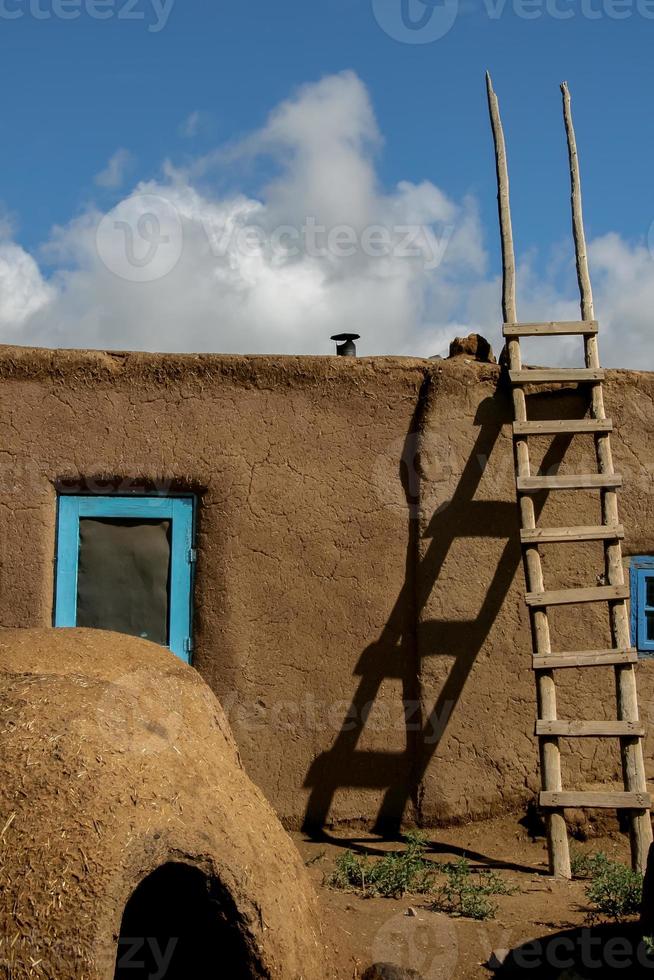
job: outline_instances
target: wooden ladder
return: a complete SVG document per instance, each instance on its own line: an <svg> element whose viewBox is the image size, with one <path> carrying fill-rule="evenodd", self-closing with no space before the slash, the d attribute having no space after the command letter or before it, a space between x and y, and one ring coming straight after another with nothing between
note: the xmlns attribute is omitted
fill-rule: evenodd
<svg viewBox="0 0 654 980"><path fill-rule="evenodd" d="M531 621L538 710L536 733L539 743L542 787L540 806L545 811L551 874L571 877L568 841L564 816L565 807L622 809L628 812L633 867L644 872L652 831L642 745L644 729L639 720L635 672L637 653L631 646L627 602L630 592L625 584L621 546L624 531L619 522L617 492L623 481L614 471L610 440L612 424L605 414L597 337L583 223L578 160L567 84L561 86L570 165L573 227L582 318L579 322L519 323L516 315L515 268L505 145L497 99L487 74L488 99L495 146L503 265L503 299L504 329L515 419L513 427L516 486L521 522L521 540L527 590L526 599ZM563 792L559 738L619 738L625 792ZM563 668L614 667L618 718L614 721L563 721L558 719L555 672ZM554 605L608 602L613 648L559 653L552 652L548 611ZM545 544L602 541L605 555L605 584L596 587L546 590L539 549ZM590 434L594 438L597 472L583 475L533 476L530 470L529 436ZM600 492L602 523L597 526L536 527L533 494L543 491L595 490ZM525 385L582 384L589 395L590 418L573 420L529 421ZM522 364L520 342L521 337L557 337L577 335L583 340L585 367L580 369L524 369Z"/></svg>

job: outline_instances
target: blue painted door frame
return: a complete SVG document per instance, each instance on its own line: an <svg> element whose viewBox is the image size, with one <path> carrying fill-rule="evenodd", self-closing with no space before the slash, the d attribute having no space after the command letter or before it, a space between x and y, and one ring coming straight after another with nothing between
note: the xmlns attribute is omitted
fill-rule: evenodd
<svg viewBox="0 0 654 980"><path fill-rule="evenodd" d="M80 534L79 528L80 518L101 518L167 520L171 521L170 587L169 596L169 649L187 663L191 658L191 597L193 546L193 521L194 501L191 496L161 497L145 497L60 495L58 505L55 604L54 626L59 627L75 627L77 617L77 595Z"/></svg>
<svg viewBox="0 0 654 980"><path fill-rule="evenodd" d="M654 613L654 606L647 605L647 580L654 578L654 556L635 556L630 563L631 622L632 644L642 653L648 656L654 655L654 639L648 639L647 618L646 612Z"/></svg>

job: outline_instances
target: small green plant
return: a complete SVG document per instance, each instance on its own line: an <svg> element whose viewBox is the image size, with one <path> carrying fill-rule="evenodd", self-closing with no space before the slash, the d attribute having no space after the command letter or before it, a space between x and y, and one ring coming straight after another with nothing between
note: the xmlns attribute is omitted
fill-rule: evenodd
<svg viewBox="0 0 654 980"><path fill-rule="evenodd" d="M455 863L441 866L446 878L433 904L433 909L453 915L481 920L495 917L497 905L489 900L489 896L513 894L516 890L505 882L492 870L483 870L473 874L466 858L461 858Z"/></svg>
<svg viewBox="0 0 654 980"><path fill-rule="evenodd" d="M602 852L587 854L580 852L576 852L571 855L571 870L574 878L593 878L604 872L611 863L610 859Z"/></svg>
<svg viewBox="0 0 654 980"><path fill-rule="evenodd" d="M390 853L376 860L347 851L337 859L334 870L325 880L327 885L337 889L355 891L366 897L378 896L398 898L407 893L436 895L431 909L453 915L479 919L493 918L496 911L496 905L488 900L488 896L512 894L516 890L504 882L494 871L484 870L473 874L467 861L463 858L452 864L436 865L425 858L426 840L418 832L406 834L407 847L404 851ZM445 875L445 882L437 889L436 874Z"/></svg>
<svg viewBox="0 0 654 980"><path fill-rule="evenodd" d="M416 832L406 834L407 847L404 851L390 853L374 861L364 856L360 857L348 850L336 860L335 870L326 878L326 883L334 888L361 892L366 897L379 896L397 898L407 893L424 894L432 891L435 868L425 857L426 839Z"/></svg>
<svg viewBox="0 0 654 980"><path fill-rule="evenodd" d="M355 855L352 851L347 850L336 859L334 871L326 877L326 882L329 886L341 890L364 890L371 865L369 859Z"/></svg>
<svg viewBox="0 0 654 980"><path fill-rule="evenodd" d="M592 907L588 914L589 921L595 921L603 916L618 922L639 913L642 896L643 876L639 873L633 871L625 865L609 859L603 852L585 856L575 855L571 863L574 876L590 879L584 891Z"/></svg>
<svg viewBox="0 0 654 980"><path fill-rule="evenodd" d="M644 936L643 939L647 955L652 956L654 955L654 937L650 936Z"/></svg>
<svg viewBox="0 0 654 980"><path fill-rule="evenodd" d="M590 919L596 919L603 915L620 922L626 918L639 913L642 896L643 880L642 875L623 865L611 862L609 867L591 879L586 889L586 894L593 907L590 914Z"/></svg>

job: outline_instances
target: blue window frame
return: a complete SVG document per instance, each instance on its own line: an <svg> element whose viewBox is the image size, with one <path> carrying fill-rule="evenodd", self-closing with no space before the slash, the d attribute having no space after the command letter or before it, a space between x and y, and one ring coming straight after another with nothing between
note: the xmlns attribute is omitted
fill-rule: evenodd
<svg viewBox="0 0 654 980"><path fill-rule="evenodd" d="M631 621L632 641L639 651L650 656L654 655L654 556L639 556L632 559L630 567L631 613Z"/></svg>
<svg viewBox="0 0 654 980"><path fill-rule="evenodd" d="M194 499L190 496L167 497L60 495L58 505L54 626L59 627L75 627L78 619L78 578L80 554L80 520L91 518L107 523L130 521L170 522L168 534L169 552L167 575L167 646L176 655L188 663L191 658L191 611L192 571L194 558L193 537Z"/></svg>

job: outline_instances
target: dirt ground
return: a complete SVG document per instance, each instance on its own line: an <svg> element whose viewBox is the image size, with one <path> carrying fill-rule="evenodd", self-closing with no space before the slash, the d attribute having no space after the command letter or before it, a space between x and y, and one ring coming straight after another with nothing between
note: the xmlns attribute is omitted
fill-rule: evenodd
<svg viewBox="0 0 654 980"><path fill-rule="evenodd" d="M530 977L557 980L583 980L607 977L654 977L654 960L644 967L639 961L640 936L636 922L620 926L600 924L591 929L586 919L588 909L584 881L559 881L549 877L545 841L541 835L533 838L517 816L427 832L432 861L448 863L465 854L473 869L491 868L518 889L515 894L493 897L499 908L495 919L484 921L456 918L431 911L426 896L406 896L402 899L366 898L326 887L323 879L333 868L335 859L346 849L373 856L396 848L398 844L358 831L330 831L318 842L296 833L296 843L320 894L325 914L325 927L345 960L351 961L353 978L374 962L387 962L416 970L424 980L462 980L468 978ZM629 863L629 838L615 830L582 842L571 841L573 852L593 853L601 850L613 859Z"/></svg>

